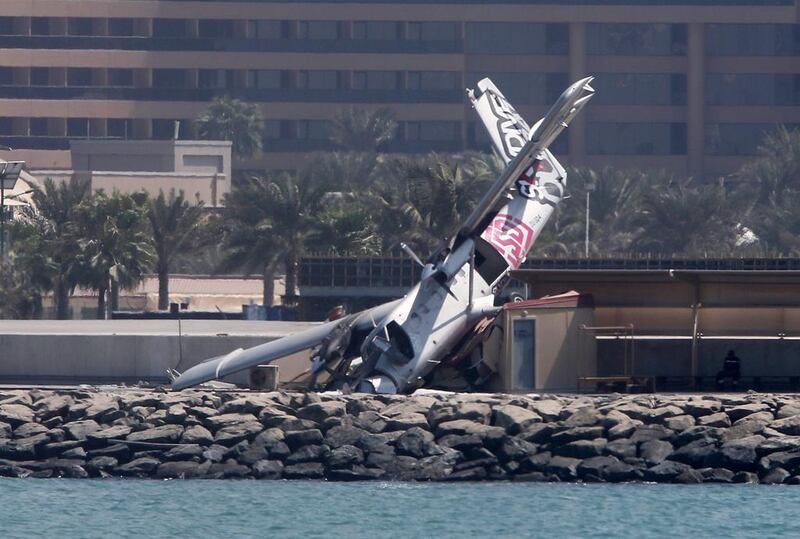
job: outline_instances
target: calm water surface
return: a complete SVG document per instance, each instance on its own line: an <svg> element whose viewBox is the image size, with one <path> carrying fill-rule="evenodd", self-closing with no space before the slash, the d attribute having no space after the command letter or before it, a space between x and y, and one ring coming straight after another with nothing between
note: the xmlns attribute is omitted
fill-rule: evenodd
<svg viewBox="0 0 800 539"><path fill-rule="evenodd" d="M492 537L607 537L653 538L658 537L800 537L800 487L780 486L720 485L709 486L649 485L512 484L506 483L450 484L203 481L39 480L0 479L0 538L221 537L336 537L375 539L387 537L475 538Z"/></svg>

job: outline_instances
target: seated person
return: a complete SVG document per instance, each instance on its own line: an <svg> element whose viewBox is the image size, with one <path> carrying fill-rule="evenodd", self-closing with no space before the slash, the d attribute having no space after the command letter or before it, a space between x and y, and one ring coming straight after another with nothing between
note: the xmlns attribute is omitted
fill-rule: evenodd
<svg viewBox="0 0 800 539"><path fill-rule="evenodd" d="M724 360L722 370L716 375L716 381L718 385L722 385L726 380L730 380L734 386L738 385L739 380L741 376L740 371L740 358L738 358L733 350L729 350Z"/></svg>

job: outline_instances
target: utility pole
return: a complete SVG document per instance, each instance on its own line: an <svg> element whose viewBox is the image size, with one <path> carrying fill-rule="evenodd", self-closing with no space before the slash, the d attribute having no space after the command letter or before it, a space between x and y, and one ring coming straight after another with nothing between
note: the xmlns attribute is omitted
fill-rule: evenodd
<svg viewBox="0 0 800 539"><path fill-rule="evenodd" d="M585 230L585 257L588 258L589 256L590 228L590 194L595 190L595 184L591 182L587 182L585 185L586 191L586 207Z"/></svg>

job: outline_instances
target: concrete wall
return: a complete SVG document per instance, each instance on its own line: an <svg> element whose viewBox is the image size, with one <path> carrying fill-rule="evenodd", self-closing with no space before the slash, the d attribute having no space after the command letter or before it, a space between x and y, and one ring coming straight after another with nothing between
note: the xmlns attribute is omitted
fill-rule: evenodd
<svg viewBox="0 0 800 539"><path fill-rule="evenodd" d="M26 321L31 327L22 330L9 321L0 321L0 383L132 383L138 381L167 382L166 369L185 370L207 359L228 353L238 348L252 347L309 327L305 323L203 321L183 322L183 333L179 339L175 322L151 321ZM278 361L281 382L292 379L308 367L308 354L301 353ZM231 377L228 381L247 383L248 373L244 372ZM259 326L270 329L262 335L256 334ZM245 334L241 329L249 326L254 329Z"/></svg>

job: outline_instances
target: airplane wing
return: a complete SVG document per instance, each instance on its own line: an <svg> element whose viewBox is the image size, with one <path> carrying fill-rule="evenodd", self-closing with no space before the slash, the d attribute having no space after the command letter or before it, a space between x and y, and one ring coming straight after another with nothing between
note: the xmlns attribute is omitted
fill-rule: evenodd
<svg viewBox="0 0 800 539"><path fill-rule="evenodd" d="M350 316L340 320L336 320L322 324L313 328L247 349L237 349L223 356L212 358L189 369L172 381L172 389L179 390L232 374L245 369L268 363L301 351L319 346L329 334L344 323L352 323L354 331L361 329L370 329L390 312L400 300L396 300Z"/></svg>
<svg viewBox="0 0 800 539"><path fill-rule="evenodd" d="M592 77L588 77L574 83L564 91L545 116L535 124L521 146L518 141L527 125L490 81L484 80L479 83L479 90L482 86L486 89L478 99L472 97L475 107L488 130L495 146L504 158L509 160L505 170L490 188L461 227L458 235L462 238L482 231L490 214L498 209L499 204L508 193L510 187L535 161L544 157L543 152L593 96L594 92L590 85Z"/></svg>

